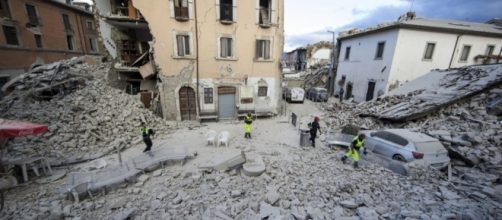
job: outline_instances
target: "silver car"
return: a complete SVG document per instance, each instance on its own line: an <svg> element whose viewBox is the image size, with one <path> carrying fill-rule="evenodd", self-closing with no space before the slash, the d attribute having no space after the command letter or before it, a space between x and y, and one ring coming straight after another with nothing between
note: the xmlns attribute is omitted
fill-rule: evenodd
<svg viewBox="0 0 502 220"><path fill-rule="evenodd" d="M422 133L413 132L406 129L386 129L388 130L376 131L363 131L366 135L365 147L369 150L377 154L383 155L385 157L400 161L407 162L415 161L420 159L428 165L434 168L441 169L447 166L450 161L447 150L444 147L438 140Z"/></svg>

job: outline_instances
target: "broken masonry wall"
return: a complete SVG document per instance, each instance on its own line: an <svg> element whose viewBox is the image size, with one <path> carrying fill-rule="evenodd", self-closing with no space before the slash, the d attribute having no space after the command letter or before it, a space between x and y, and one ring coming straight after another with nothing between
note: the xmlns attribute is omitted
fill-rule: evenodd
<svg viewBox="0 0 502 220"><path fill-rule="evenodd" d="M345 92L347 92L347 84L351 82L353 85L352 93L356 102L361 102L366 100L366 95L368 90L369 82L372 81L376 82L373 96L374 100L379 94L383 94L386 90L387 84L395 53L396 43L398 40L398 30L390 30L368 35L347 39L342 39L341 44L338 66L335 83L335 91L339 91L340 87L339 82L343 76L346 76L344 87ZM385 43L382 59L375 59L376 55L377 46L380 41ZM345 59L346 47L351 47L349 59Z"/></svg>
<svg viewBox="0 0 502 220"><path fill-rule="evenodd" d="M185 21L179 21L175 19L171 1L156 1L134 0L133 5L140 10L147 21L155 41L153 45L155 52L154 56L163 82L160 86L165 94L161 94L164 108L164 117L170 119L179 119L179 109L179 101L178 92L181 85L191 87L197 92L196 84L197 70L199 70L199 81L213 79L212 85L227 85L234 86L238 89L242 82L258 81L263 78L269 85L268 94L271 106L276 109L280 90L280 70L279 66L283 45L283 1L274 1L276 10L281 11L273 20L278 24L268 28L261 28L254 19L241 19L243 18L256 18L256 11L248 8L255 8L256 1L237 1L236 14L237 21L231 25L222 25L217 19L218 11L214 1L189 1L189 19ZM254 56L256 48L255 43L257 39L266 39L271 41L271 59L266 61L256 61ZM190 56L177 57L176 34L185 34L189 36L190 46ZM219 37L233 37L233 56L229 58L219 58ZM203 103L203 86L199 85L199 103ZM197 9L198 22L197 34L195 28L195 9ZM188 67L193 70L190 76L183 71ZM198 68L197 67L196 57L199 53ZM213 87L216 93L217 87ZM192 81L186 79L190 77Z"/></svg>

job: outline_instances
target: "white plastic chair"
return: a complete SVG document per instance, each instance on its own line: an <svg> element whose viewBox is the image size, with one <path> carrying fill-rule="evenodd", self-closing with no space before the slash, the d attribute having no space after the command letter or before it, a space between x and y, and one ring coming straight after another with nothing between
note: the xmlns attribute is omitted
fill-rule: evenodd
<svg viewBox="0 0 502 220"><path fill-rule="evenodd" d="M229 132L227 131L224 131L220 132L220 133L218 137L218 146L223 145L223 144L227 147L228 147L229 141Z"/></svg>
<svg viewBox="0 0 502 220"><path fill-rule="evenodd" d="M215 144L217 132L213 130L210 130L207 134L207 145L211 145L215 146L216 142Z"/></svg>

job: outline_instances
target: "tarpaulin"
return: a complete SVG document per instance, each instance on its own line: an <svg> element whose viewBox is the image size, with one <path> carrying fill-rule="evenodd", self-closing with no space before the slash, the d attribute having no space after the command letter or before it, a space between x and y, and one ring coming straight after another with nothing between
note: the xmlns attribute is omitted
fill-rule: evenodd
<svg viewBox="0 0 502 220"><path fill-rule="evenodd" d="M48 126L44 124L38 124L29 122L10 120L4 119L0 119L0 138L9 138L22 136L42 134L48 131Z"/></svg>

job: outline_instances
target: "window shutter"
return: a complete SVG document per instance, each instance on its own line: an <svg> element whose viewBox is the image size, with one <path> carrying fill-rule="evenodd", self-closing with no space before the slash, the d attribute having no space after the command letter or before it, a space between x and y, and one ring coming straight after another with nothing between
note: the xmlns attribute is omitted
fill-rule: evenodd
<svg viewBox="0 0 502 220"><path fill-rule="evenodd" d="M255 9L256 13L256 24L259 24L260 8L259 4L260 0L255 0L256 2L256 9L255 7L256 11Z"/></svg>
<svg viewBox="0 0 502 220"><path fill-rule="evenodd" d="M170 17L173 18L175 17L175 15L174 2L173 1L175 0L169 0L169 5Z"/></svg>
<svg viewBox="0 0 502 220"><path fill-rule="evenodd" d="M186 1L188 1L188 11L189 19L193 19L194 18L193 13L194 13L193 0L182 0L185 2L186 5Z"/></svg>
<svg viewBox="0 0 502 220"><path fill-rule="evenodd" d="M219 22L220 18L220 10L221 12L220 4L220 0L215 0L216 18Z"/></svg>
<svg viewBox="0 0 502 220"><path fill-rule="evenodd" d="M232 7L233 13L232 12L233 21L236 22L237 20L237 0L231 0L234 2L232 3L233 9Z"/></svg>
<svg viewBox="0 0 502 220"><path fill-rule="evenodd" d="M270 59L270 40L265 40L267 41L264 41L265 46L263 47L265 47L264 50L265 50L264 53L264 59L268 59L266 60Z"/></svg>
<svg viewBox="0 0 502 220"><path fill-rule="evenodd" d="M233 55L233 50L232 52L233 48L232 46L233 42L233 40L234 39L230 38L228 40L228 46L227 44L228 51L227 55L230 57L234 56Z"/></svg>
<svg viewBox="0 0 502 220"><path fill-rule="evenodd" d="M178 56L182 56L184 55L183 52L183 37L182 35L178 35L176 36L177 44L177 54Z"/></svg>
<svg viewBox="0 0 502 220"><path fill-rule="evenodd" d="M187 34L185 37L184 35L184 40L185 40L184 44L185 48L185 55L189 55L191 54L190 39L190 38Z"/></svg>
<svg viewBox="0 0 502 220"><path fill-rule="evenodd" d="M220 40L220 57L226 57L226 45L225 38L221 37Z"/></svg>
<svg viewBox="0 0 502 220"><path fill-rule="evenodd" d="M256 40L256 49L255 53L256 51L255 57L257 60L260 56L260 40Z"/></svg>
<svg viewBox="0 0 502 220"><path fill-rule="evenodd" d="M270 17L271 24L276 24L277 22L277 0L271 0L271 19Z"/></svg>

